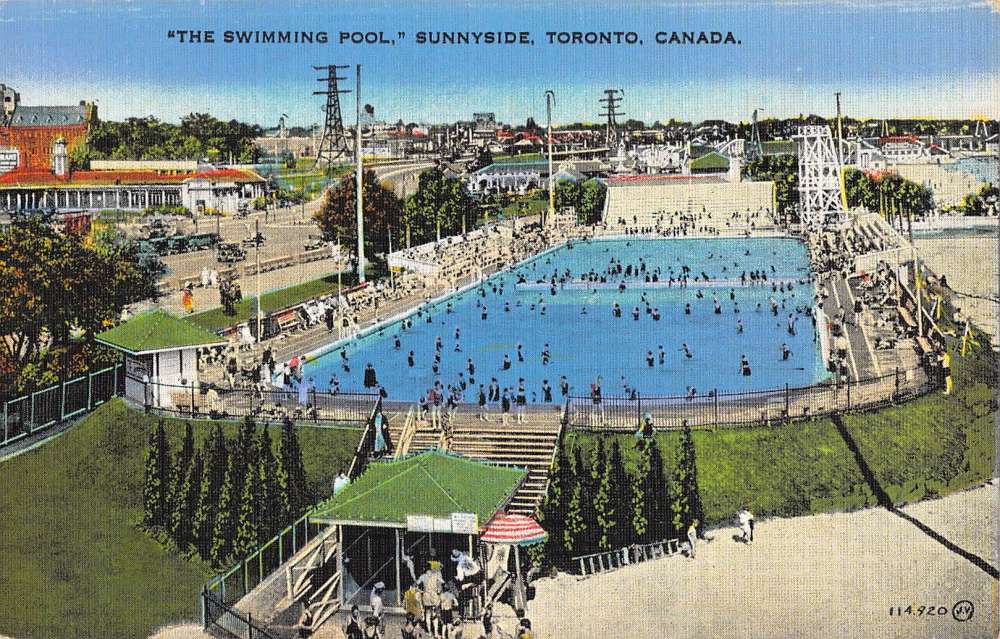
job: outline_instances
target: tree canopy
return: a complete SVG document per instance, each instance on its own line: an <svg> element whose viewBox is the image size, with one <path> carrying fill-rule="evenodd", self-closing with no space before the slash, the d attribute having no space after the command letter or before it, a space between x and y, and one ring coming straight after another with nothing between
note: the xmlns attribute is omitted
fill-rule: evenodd
<svg viewBox="0 0 1000 639"><path fill-rule="evenodd" d="M262 127L233 120L226 122L204 113L191 113L181 119L179 124L163 123L153 116L129 118L123 122L99 121L90 126L86 142L73 148L70 153L71 164L76 168L82 168L89 160L98 159L131 160L194 160L203 159L252 163L257 160L259 153L253 140L262 135Z"/></svg>
<svg viewBox="0 0 1000 639"><path fill-rule="evenodd" d="M365 248L366 258L371 259L377 254L388 252L390 230L394 234L393 243L394 248L400 246L402 207L400 201L392 190L379 183L374 172L368 169L363 175L363 209ZM356 205L357 190L356 177L352 174L341 179L336 188L327 191L321 207L313 217L326 241L338 241L346 247L353 248L357 242Z"/></svg>
<svg viewBox="0 0 1000 639"><path fill-rule="evenodd" d="M74 236L63 235L39 222L30 221L13 225L0 236L0 333L8 337L0 342L0 355L17 370L39 360L43 351L69 343L71 328L81 329L84 342L89 342L94 334L105 327L106 323L119 317L124 305L155 296L158 271L143 268L136 243L115 236L99 234L93 242Z"/></svg>
<svg viewBox="0 0 1000 639"><path fill-rule="evenodd" d="M420 174L418 188L416 192L406 200L403 212L403 220L410 235L411 244L418 244L439 239L443 236L451 235L461 232L463 228L463 219L474 206L472 201L460 179L446 177L439 169L430 169Z"/></svg>

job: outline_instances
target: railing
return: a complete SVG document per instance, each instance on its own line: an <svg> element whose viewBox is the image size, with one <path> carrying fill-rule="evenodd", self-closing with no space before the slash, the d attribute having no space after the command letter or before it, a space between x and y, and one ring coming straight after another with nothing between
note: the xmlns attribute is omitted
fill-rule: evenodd
<svg viewBox="0 0 1000 639"><path fill-rule="evenodd" d="M149 411L156 414L197 419L236 419L248 417L264 421L281 421L286 417L298 422L321 422L360 423L369 419L373 406L378 404L378 393L332 392L311 390L306 395L304 405L297 390L258 390L250 388L229 389L204 386L196 388L192 385L177 385L147 382L129 376L128 381L144 386L142 402Z"/></svg>
<svg viewBox="0 0 1000 639"><path fill-rule="evenodd" d="M616 550L573 557L572 561L578 564L581 577L585 577L618 569L626 566L672 555L680 552L680 542L676 538L642 545L634 545Z"/></svg>
<svg viewBox="0 0 1000 639"><path fill-rule="evenodd" d="M261 583L266 578L300 550L319 533L325 525L311 522L307 513L245 557L211 579L204 585L203 590L213 593L222 603L229 604L235 603ZM206 613L202 620L205 628L214 620Z"/></svg>
<svg viewBox="0 0 1000 639"><path fill-rule="evenodd" d="M125 370L119 364L109 367L4 402L0 425L0 447L8 445L57 424L92 410L118 394L122 386L121 373Z"/></svg>
<svg viewBox="0 0 1000 639"><path fill-rule="evenodd" d="M348 473L348 477L352 481L362 474L375 448L375 420L382 410L381 397L376 395L377 399L375 404L366 420L366 426L352 460ZM388 440L388 425L383 419L383 435Z"/></svg>
<svg viewBox="0 0 1000 639"><path fill-rule="evenodd" d="M226 604L212 591L204 587L200 595L203 614L203 618L207 621L203 627L207 630L217 630L237 639L277 639L259 625L255 624L249 612L245 614Z"/></svg>
<svg viewBox="0 0 1000 639"><path fill-rule="evenodd" d="M868 379L837 384L827 383L804 387L793 387L738 393L710 393L690 396L646 397L630 398L606 395L596 404L591 397L569 396L565 410L565 423L578 428L612 431L636 431L645 413L652 415L654 427L659 430L681 428L685 423L691 427L752 425L823 416L854 410L875 408L928 392L940 385L940 381L920 368L905 370L896 369L893 373Z"/></svg>

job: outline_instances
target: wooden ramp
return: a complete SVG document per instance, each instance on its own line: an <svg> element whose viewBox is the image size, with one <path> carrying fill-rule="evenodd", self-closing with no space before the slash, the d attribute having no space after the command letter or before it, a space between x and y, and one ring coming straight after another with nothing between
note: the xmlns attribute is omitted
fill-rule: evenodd
<svg viewBox="0 0 1000 639"><path fill-rule="evenodd" d="M472 458L494 463L524 468L529 471L527 478L515 495L508 510L512 513L532 516L547 490L550 469L559 444L561 425L558 411L534 411L525 414L523 423L518 424L513 414L506 425L501 423L498 416L494 414L489 422L481 421L475 413L459 410L448 421L447 417L441 429L435 429L429 423L413 420L412 436L406 438L407 447L403 454L433 448L446 450Z"/></svg>

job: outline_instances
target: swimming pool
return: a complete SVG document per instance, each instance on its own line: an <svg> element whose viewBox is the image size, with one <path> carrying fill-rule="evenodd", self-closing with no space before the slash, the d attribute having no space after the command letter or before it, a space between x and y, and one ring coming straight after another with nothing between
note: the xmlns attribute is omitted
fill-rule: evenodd
<svg viewBox="0 0 1000 639"><path fill-rule="evenodd" d="M502 387L515 388L523 377L529 401L543 401L542 380L548 380L554 401L560 401L560 377L565 376L573 394L585 394L599 375L604 395L625 395L624 384L646 397L710 391L734 392L813 384L825 376L820 349L811 317L814 289L809 279L807 247L789 238L713 239L634 239L598 240L557 248L488 279L486 283L411 313L409 329L400 320L308 362L304 372L323 390L335 374L344 390L362 388L366 364L372 363L389 399L414 401L436 382L468 385L463 401L476 402L479 384L488 385L494 377ZM741 275L762 274L756 285L741 285ZM606 275L613 259L621 262L622 274ZM442 344L437 373L433 370L438 337ZM690 270L687 288L679 285L685 266ZM795 335L788 331L789 313L795 317ZM741 360L745 356L752 374L743 375ZM782 358L782 343L791 351L787 359ZM629 264L639 272L625 278ZM615 302L622 310L620 318L612 312ZM595 282L580 282L582 273ZM345 353L350 371L343 369ZM551 277L557 277L553 296ZM505 370L504 355L511 361Z"/></svg>

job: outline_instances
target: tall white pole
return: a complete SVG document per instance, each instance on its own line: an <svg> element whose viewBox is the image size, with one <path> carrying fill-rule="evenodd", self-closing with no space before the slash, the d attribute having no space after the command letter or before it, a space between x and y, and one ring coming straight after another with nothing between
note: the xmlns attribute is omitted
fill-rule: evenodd
<svg viewBox="0 0 1000 639"><path fill-rule="evenodd" d="M262 290L261 292L260 265L260 256L259 251L260 247L259 216L255 221L255 233L254 237L256 270L256 329L257 343L262 342L262 321L261 300Z"/></svg>
<svg viewBox="0 0 1000 639"><path fill-rule="evenodd" d="M361 118L361 93L360 89L361 75L361 67L359 63L356 67L356 150L356 173L357 207L356 215L357 221L357 254L358 264L357 268L359 284L365 282L364 232L363 213L363 184Z"/></svg>
<svg viewBox="0 0 1000 639"><path fill-rule="evenodd" d="M548 147L548 175L549 198L548 215L543 219L542 224L543 227L555 220L555 195L554 190L555 186L553 168L553 151L552 128L552 106L554 102L554 92L548 89L545 93L547 106L547 125Z"/></svg>

